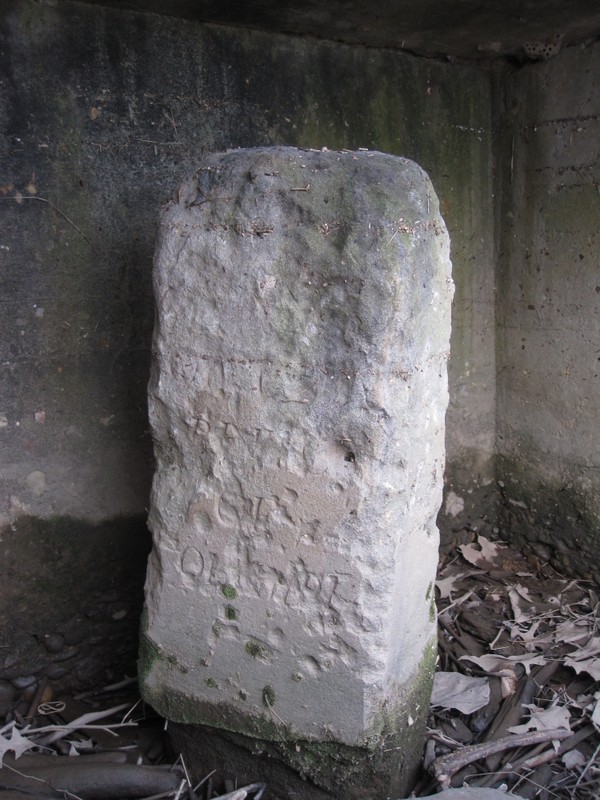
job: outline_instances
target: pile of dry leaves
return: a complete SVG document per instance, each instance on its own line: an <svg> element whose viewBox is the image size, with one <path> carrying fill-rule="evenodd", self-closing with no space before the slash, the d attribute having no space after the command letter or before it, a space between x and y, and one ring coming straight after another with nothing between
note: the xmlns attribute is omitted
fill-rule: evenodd
<svg viewBox="0 0 600 800"><path fill-rule="evenodd" d="M266 787L261 783L235 789L233 783L221 791L213 787L210 773L194 785L181 758L169 764L165 745L164 722L137 699L137 681L133 679L64 700L55 700L48 684L41 682L31 702L28 714L13 709L4 725L0 725L0 800L48 800L55 797L64 800L123 800L127 798L194 800L260 800ZM119 696L126 702L112 705Z"/></svg>
<svg viewBox="0 0 600 800"><path fill-rule="evenodd" d="M465 545L441 564L437 583L438 597L440 664L435 680L425 765L436 781L421 781L417 797L448 786L508 787L516 796L541 800L598 800L600 796L600 608L598 594L590 583L566 579L536 558L479 536L476 544Z"/></svg>

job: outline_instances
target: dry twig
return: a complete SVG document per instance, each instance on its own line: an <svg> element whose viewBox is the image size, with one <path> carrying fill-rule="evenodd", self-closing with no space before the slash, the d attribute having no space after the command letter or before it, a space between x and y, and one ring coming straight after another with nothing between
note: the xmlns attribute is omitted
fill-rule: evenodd
<svg viewBox="0 0 600 800"><path fill-rule="evenodd" d="M502 752L508 749L532 745L547 741L564 739L570 736L571 732L566 729L554 729L507 736L497 740L464 747L452 753L437 758L430 767L430 772L432 772L442 788L446 790L450 785L452 776L462 768L494 753Z"/></svg>

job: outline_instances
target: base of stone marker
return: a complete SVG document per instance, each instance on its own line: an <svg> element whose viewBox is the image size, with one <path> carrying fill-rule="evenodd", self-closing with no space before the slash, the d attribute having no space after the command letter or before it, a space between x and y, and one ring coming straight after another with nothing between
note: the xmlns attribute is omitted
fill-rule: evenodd
<svg viewBox="0 0 600 800"><path fill-rule="evenodd" d="M217 787L226 780L233 780L238 787L260 782L267 783L269 800L372 800L407 797L419 773L420 753L407 752L410 742L389 741L376 751L342 745L332 742L312 742L301 740L294 742L262 740L211 727L170 723L168 730L174 751L183 756L187 768L195 781L200 781L210 773ZM421 730L417 739L420 745Z"/></svg>
<svg viewBox="0 0 600 800"><path fill-rule="evenodd" d="M275 717L266 728L275 732L273 738L267 739L240 733L210 724L193 724L169 721L168 731L174 753L182 755L193 780L197 783L214 771L213 778L217 786L227 780L233 780L238 787L260 782L268 785L267 800L395 800L409 796L421 769L429 704L437 654L435 635L427 646L417 672L402 689L390 693L395 699L393 714L389 711L378 735L372 737L368 746L347 745L333 739L304 739L279 723ZM198 712L197 707L183 696L165 691L152 695L143 679L141 685L146 701L158 708L167 708L167 718L185 720ZM256 729L260 731L260 721L256 720ZM142 656L140 667L145 663Z"/></svg>
<svg viewBox="0 0 600 800"><path fill-rule="evenodd" d="M395 731L384 731L372 747L348 746L332 740L308 740L296 737L286 737L283 730L280 739L262 739L207 725L169 723L168 730L174 752L182 755L194 781L198 782L214 771L213 780L217 786L227 780L233 780L238 787L260 782L268 784L268 800L387 800L408 797L421 769L428 705L435 664L436 646L432 643L423 659L419 674L398 706L404 710L398 715Z"/></svg>

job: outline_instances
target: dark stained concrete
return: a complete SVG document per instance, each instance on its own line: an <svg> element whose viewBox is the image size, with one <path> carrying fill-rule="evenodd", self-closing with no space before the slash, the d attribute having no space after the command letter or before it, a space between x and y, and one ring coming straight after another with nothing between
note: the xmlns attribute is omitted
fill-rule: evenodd
<svg viewBox="0 0 600 800"><path fill-rule="evenodd" d="M404 50L429 57L479 59L513 58L520 61L545 55L546 47L565 46L596 37L600 28L600 8L595 0L439 0L383 0L379 2L366 0L208 0L87 0L99 4L169 15L206 22L299 35L305 35L348 43Z"/></svg>

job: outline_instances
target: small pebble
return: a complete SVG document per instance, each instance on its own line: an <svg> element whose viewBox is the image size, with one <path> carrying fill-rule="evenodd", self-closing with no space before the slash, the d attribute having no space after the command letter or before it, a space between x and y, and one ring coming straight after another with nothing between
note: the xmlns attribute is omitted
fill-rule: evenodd
<svg viewBox="0 0 600 800"><path fill-rule="evenodd" d="M51 680L56 680L61 678L69 672L69 668L63 665L59 664L51 664L46 668L45 673L45 677Z"/></svg>
<svg viewBox="0 0 600 800"><path fill-rule="evenodd" d="M63 637L58 634L46 634L43 638L43 643L45 648L48 652L56 654L61 652L64 647L64 641Z"/></svg>
<svg viewBox="0 0 600 800"><path fill-rule="evenodd" d="M24 701L31 702L37 692L38 686L37 682L34 683L26 687L22 692L22 698Z"/></svg>
<svg viewBox="0 0 600 800"><path fill-rule="evenodd" d="M538 557L544 561L549 561L552 556L552 551L550 547L540 542L531 542L530 545L531 549Z"/></svg>
<svg viewBox="0 0 600 800"><path fill-rule="evenodd" d="M453 728L453 738L460 742L467 744L473 741L473 733L467 725L458 718L452 720L452 725L448 727Z"/></svg>
<svg viewBox="0 0 600 800"><path fill-rule="evenodd" d="M64 642L68 645L73 645L78 644L84 640L89 634L90 627L88 622L83 620L79 620L72 624L71 624L64 634Z"/></svg>
<svg viewBox="0 0 600 800"><path fill-rule="evenodd" d="M83 607L83 611L87 619L92 619L97 618L105 613L105 604L99 601L95 601L87 604Z"/></svg>
<svg viewBox="0 0 600 800"><path fill-rule="evenodd" d="M558 539L555 544L555 547L558 552L565 555L569 553L570 549L566 542L562 539Z"/></svg>
<svg viewBox="0 0 600 800"><path fill-rule="evenodd" d="M12 683L15 688L19 690L23 690L32 685L36 683L36 677L32 675L27 676L19 677L12 680Z"/></svg>
<svg viewBox="0 0 600 800"><path fill-rule="evenodd" d="M56 654L53 659L52 658L53 663L59 663L64 661L69 660L75 656L79 653L80 649L78 646L70 645L64 648L61 652Z"/></svg>
<svg viewBox="0 0 600 800"><path fill-rule="evenodd" d="M2 665L4 670L8 670L17 664L17 659L15 655L9 654L4 660L3 665Z"/></svg>
<svg viewBox="0 0 600 800"><path fill-rule="evenodd" d="M27 487L32 494L37 497L43 495L47 489L46 475L40 471L33 471L26 476L26 483Z"/></svg>
<svg viewBox="0 0 600 800"><path fill-rule="evenodd" d="M20 701L14 709L15 712L23 717L25 717L29 710L30 703L27 701Z"/></svg>

